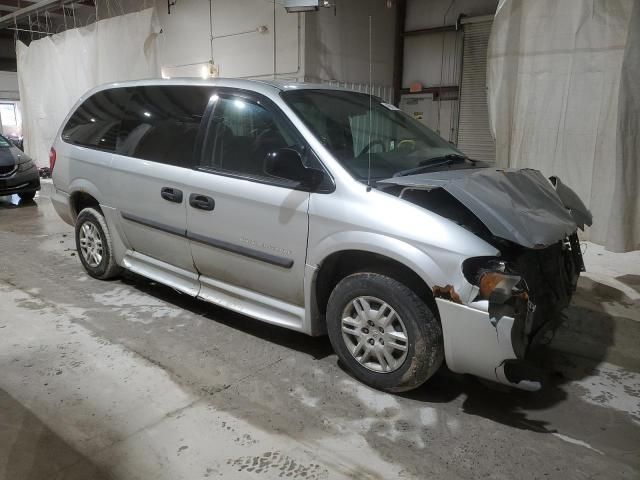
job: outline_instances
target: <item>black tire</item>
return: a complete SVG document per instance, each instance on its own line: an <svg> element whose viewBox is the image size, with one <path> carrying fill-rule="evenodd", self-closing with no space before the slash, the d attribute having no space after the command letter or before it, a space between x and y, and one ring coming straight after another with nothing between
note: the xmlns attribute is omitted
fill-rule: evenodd
<svg viewBox="0 0 640 480"><path fill-rule="evenodd" d="M19 198L23 201L29 201L34 199L36 195L36 191L28 191L26 192L22 192L18 193Z"/></svg>
<svg viewBox="0 0 640 480"><path fill-rule="evenodd" d="M357 273L344 278L335 288L329 298L326 317L329 337L334 350L340 359L357 379L374 388L391 392L407 391L418 387L431 377L439 368L443 360L443 343L441 325L425 302L406 286L395 279L376 273ZM373 371L361 364L351 353L343 337L342 328L342 319L344 310L356 297L375 297L387 303L403 321L408 343L405 360L396 370L383 373Z"/></svg>
<svg viewBox="0 0 640 480"><path fill-rule="evenodd" d="M85 208L79 214L76 220L75 229L75 237L77 252L83 266L89 275L97 279L106 280L119 276L122 272L123 268L117 265L113 253L113 244L105 219L101 212L93 208ZM94 266L89 264L82 251L80 243L80 233L83 225L90 223L96 230L101 240L102 252L102 257L100 263Z"/></svg>

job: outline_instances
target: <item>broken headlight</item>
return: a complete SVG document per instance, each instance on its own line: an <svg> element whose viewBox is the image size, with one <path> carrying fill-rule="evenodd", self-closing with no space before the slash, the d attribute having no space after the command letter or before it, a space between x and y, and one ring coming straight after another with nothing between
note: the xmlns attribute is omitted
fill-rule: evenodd
<svg viewBox="0 0 640 480"><path fill-rule="evenodd" d="M479 294L484 299L489 300L493 303L504 303L516 294L523 293L517 286L521 283L522 279L516 275L507 275L502 273L490 271L486 271L480 275L478 286L480 290Z"/></svg>
<svg viewBox="0 0 640 480"><path fill-rule="evenodd" d="M510 271L506 262L494 257L474 257L466 260L463 264L463 272L468 282L479 287L479 298L488 300L492 303L502 304L514 297L520 297L528 301L527 287L523 278L515 273Z"/></svg>

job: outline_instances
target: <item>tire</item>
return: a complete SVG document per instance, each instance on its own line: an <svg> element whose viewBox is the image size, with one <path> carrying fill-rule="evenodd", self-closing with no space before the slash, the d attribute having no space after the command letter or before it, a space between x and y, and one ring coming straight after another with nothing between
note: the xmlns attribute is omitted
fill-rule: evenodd
<svg viewBox="0 0 640 480"><path fill-rule="evenodd" d="M27 191L29 192L24 192L18 193L19 198L23 201L29 201L34 199L36 194L36 191Z"/></svg>
<svg viewBox="0 0 640 480"><path fill-rule="evenodd" d="M374 388L391 392L401 392L416 388L425 382L438 370L443 360L443 342L441 325L427 304L405 285L394 279L377 273L355 273L341 280L331 294L328 302L326 319L330 341L339 358L356 378ZM370 315L372 323L363 328L362 317L354 303L357 298L360 309L368 303ZM362 353L359 361L351 351L359 349ZM384 312L381 319L374 318L378 312ZM363 363L365 347L369 351ZM356 346L365 338L364 346ZM406 341L399 340L404 336ZM385 349L390 356L384 354ZM385 319L390 323L385 325Z"/></svg>
<svg viewBox="0 0 640 480"><path fill-rule="evenodd" d="M78 215L75 226L75 237L77 252L83 266L89 275L95 278L103 280L111 279L120 275L123 269L117 265L113 253L113 244L105 219L101 212L93 208L85 208ZM99 258L84 251L81 242L85 245L94 246L93 252L99 254ZM88 237L96 239L87 241Z"/></svg>

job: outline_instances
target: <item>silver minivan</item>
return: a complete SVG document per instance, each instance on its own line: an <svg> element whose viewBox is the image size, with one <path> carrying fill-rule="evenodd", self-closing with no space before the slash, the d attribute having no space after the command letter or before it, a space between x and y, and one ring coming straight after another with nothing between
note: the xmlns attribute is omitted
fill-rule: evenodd
<svg viewBox="0 0 640 480"><path fill-rule="evenodd" d="M556 178L547 178L535 170L500 170L469 158L416 120L375 96L321 85L221 79L207 81L175 79L116 83L96 88L82 97L63 123L50 152L55 191L51 200L62 219L75 226L78 255L86 271L95 278L110 279L127 269L188 294L256 319L312 335L328 334L336 354L355 377L375 388L399 392L421 386L445 361L449 369L527 390L540 389L540 371L527 360L533 347L548 339L563 317L584 266L576 231L591 223L591 214L576 194Z"/></svg>

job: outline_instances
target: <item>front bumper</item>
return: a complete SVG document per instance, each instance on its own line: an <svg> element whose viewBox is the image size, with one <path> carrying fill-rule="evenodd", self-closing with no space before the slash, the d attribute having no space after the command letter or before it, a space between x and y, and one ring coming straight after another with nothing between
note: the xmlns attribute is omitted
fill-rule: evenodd
<svg viewBox="0 0 640 480"><path fill-rule="evenodd" d="M517 322L514 316L493 312L489 314L489 301L474 302L472 307L441 298L436 298L442 325L446 363L450 370L457 373L469 374L524 390L535 391L541 389L541 381L535 370L527 366L524 362L521 341L523 324L527 319L520 318Z"/></svg>
<svg viewBox="0 0 640 480"><path fill-rule="evenodd" d="M16 172L9 176L5 177L0 177L0 196L11 195L18 193L35 191L40 190L40 180L36 167L23 172Z"/></svg>

